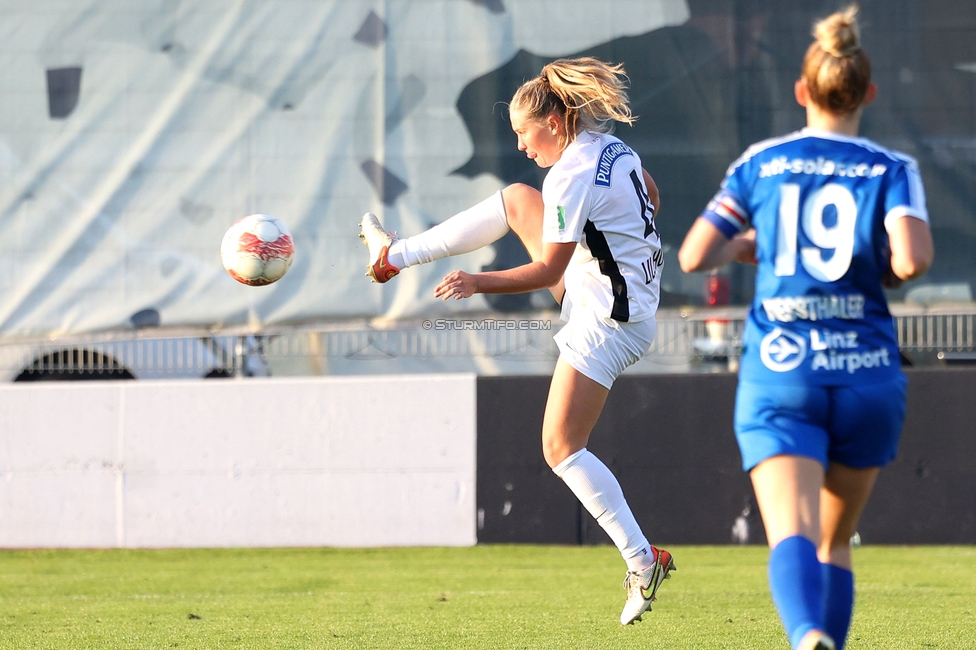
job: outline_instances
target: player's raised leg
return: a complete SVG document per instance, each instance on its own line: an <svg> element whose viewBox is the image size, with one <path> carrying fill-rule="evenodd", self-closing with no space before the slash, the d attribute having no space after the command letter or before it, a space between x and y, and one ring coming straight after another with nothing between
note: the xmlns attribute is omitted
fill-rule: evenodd
<svg viewBox="0 0 976 650"><path fill-rule="evenodd" d="M367 273L374 281L383 283L395 276L403 269L413 265L427 263L449 256L462 254L476 250L490 244L504 236L509 230L505 207L501 192L496 192L483 201L468 209L457 214L428 230L415 236L401 239L386 231L375 216L369 213L363 216L360 225L360 234L369 248L370 258Z"/></svg>
<svg viewBox="0 0 976 650"><path fill-rule="evenodd" d="M402 239L384 229L375 215L367 212L360 221L360 235L369 249L369 262L366 275L379 283L385 283L407 267L473 251L495 242L511 230L517 235L532 260L540 260L542 255L542 231L543 201L540 191L525 184L517 183L508 186L476 205L415 236ZM550 289L557 302L561 302L564 290L561 282Z"/></svg>

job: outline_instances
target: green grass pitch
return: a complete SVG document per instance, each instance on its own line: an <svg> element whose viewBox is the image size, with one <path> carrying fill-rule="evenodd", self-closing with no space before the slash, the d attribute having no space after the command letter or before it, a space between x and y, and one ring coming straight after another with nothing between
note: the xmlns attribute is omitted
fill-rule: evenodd
<svg viewBox="0 0 976 650"><path fill-rule="evenodd" d="M0 647L13 649L280 648L496 648L789 649L768 594L765 564L768 551L761 547L672 547L678 571L663 585L653 612L634 626L621 627L617 620L623 601L623 563L612 547L480 546L470 548L346 549L264 549L105 551L0 551ZM976 547L874 547L856 549L858 601L848 649L976 648Z"/></svg>

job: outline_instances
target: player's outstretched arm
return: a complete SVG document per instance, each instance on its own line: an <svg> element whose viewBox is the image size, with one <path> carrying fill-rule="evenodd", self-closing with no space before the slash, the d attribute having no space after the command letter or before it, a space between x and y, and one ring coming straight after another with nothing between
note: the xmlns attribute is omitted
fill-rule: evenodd
<svg viewBox="0 0 976 650"><path fill-rule="evenodd" d="M905 281L916 279L925 273L930 267L934 258L934 245L928 222L911 216L904 216L897 219L887 226L891 255L890 263L893 274L898 278Z"/></svg>
<svg viewBox="0 0 976 650"><path fill-rule="evenodd" d="M450 298L460 299L469 297L475 293L508 294L526 292L549 288L559 284L573 254L577 246L576 242L553 243L544 241L543 246L542 258L517 267L505 270L471 274L461 271L454 271L447 275L435 289L435 296L446 300Z"/></svg>

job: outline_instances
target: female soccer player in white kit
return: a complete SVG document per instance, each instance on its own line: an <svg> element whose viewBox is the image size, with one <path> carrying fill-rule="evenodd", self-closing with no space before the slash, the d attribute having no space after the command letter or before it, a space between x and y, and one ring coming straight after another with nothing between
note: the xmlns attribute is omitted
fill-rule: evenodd
<svg viewBox="0 0 976 650"><path fill-rule="evenodd" d="M823 650L843 649L851 620L854 592L850 542L880 469L895 456L904 418L906 384L893 323L882 288L921 276L933 261L933 248L920 175L915 160L857 136L862 110L876 97L868 58L860 45L855 5L818 22L794 93L806 110L808 129L754 145L730 167L717 195L691 228L678 255L684 271L711 270L733 260L758 262L755 296L747 322L736 403L735 429L745 468L750 474L770 544L769 577L771 592L793 649Z"/></svg>
<svg viewBox="0 0 976 650"><path fill-rule="evenodd" d="M585 447L615 378L649 349L655 334L662 258L660 237L653 224L659 193L636 153L610 133L613 121L632 123L622 68L588 58L556 61L545 66L538 77L523 84L511 100L510 117L520 150L548 171L541 193L523 184L510 185L479 204L414 237L399 239L385 232L374 215L367 213L361 221L361 234L371 253L367 276L384 283L405 267L475 250L496 241L512 229L520 238L533 261L513 269L472 274L452 271L435 289L436 297L462 299L477 293L517 293L549 288L562 307L562 316L567 322L555 338L560 351L552 379L543 422L543 452L548 465L565 482L615 543L629 567L624 582L627 598L620 621L630 625L649 609L661 583L675 568L670 552L650 546L636 521L612 472Z"/></svg>

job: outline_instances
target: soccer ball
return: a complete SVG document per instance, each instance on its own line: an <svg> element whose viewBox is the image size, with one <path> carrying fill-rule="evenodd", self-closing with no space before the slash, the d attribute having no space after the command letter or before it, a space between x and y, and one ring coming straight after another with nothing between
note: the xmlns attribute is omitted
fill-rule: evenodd
<svg viewBox="0 0 976 650"><path fill-rule="evenodd" d="M285 225L273 216L262 214L254 214L237 220L227 231L221 241L220 252L221 260L225 269L237 281L247 285L260 286L272 283L283 277L292 263L294 251L291 235Z"/></svg>

